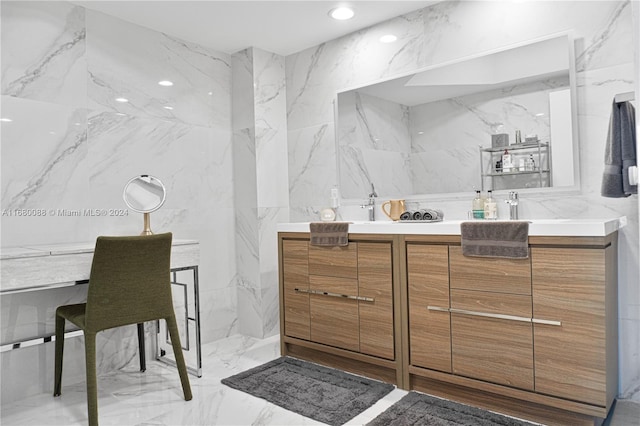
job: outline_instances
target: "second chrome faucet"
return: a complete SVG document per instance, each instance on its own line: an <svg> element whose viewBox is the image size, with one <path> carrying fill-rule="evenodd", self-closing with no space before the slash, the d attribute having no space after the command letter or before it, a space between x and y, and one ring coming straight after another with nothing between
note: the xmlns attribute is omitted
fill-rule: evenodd
<svg viewBox="0 0 640 426"><path fill-rule="evenodd" d="M365 208L368 209L369 219L369 221L375 221L375 198L378 197L378 196L375 190L374 185L375 184L371 183L371 192L368 196L368 203L366 204L361 205L361 208Z"/></svg>
<svg viewBox="0 0 640 426"><path fill-rule="evenodd" d="M505 203L509 204L510 220L518 220L518 212L519 198L518 193L514 191L510 191L509 194L508 198L509 199L505 200Z"/></svg>

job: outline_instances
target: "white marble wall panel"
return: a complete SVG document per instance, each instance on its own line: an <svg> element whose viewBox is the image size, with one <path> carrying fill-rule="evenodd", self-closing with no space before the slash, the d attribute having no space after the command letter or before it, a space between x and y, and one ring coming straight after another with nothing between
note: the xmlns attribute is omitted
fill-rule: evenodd
<svg viewBox="0 0 640 426"><path fill-rule="evenodd" d="M88 228L79 226L68 218L61 210L82 208L83 200L89 189L88 181L89 171L86 160L88 149L86 126L86 110L67 106L6 96L2 96L2 116L13 121L2 121L2 160L2 208L5 213L2 217L2 246L12 246L45 242L62 242L87 239ZM20 211L31 212L29 216L21 215Z"/></svg>
<svg viewBox="0 0 640 426"><path fill-rule="evenodd" d="M612 100L616 93L632 91L637 84L637 68L633 69L633 47L630 1L478 2L442 2L392 21L404 29L418 51L412 51L415 61L400 59L408 45L402 43L383 46L378 42L379 33L388 23L377 25L286 57L291 219L297 221L316 220L319 206L326 204L328 185L319 184L320 171L326 171L325 181L336 179L328 176L336 163L333 101L337 90L365 85L383 77L405 75L422 67L462 58L547 36L559 32L571 31L575 39L576 66L580 83L577 98L580 154L581 189L571 194L541 193L522 191L520 207L521 217L557 218L627 216L630 224L620 232L619 261L620 312L632 319L639 302L637 297L638 277L638 199L607 199L600 196L604 149ZM637 388L640 372L637 321L621 317L620 338L620 377L622 390ZM443 208L448 219L466 219L472 196L470 192L468 199L437 200L437 206L428 198L415 200L424 205ZM363 220L358 204L362 199L343 200L339 215L344 220ZM498 202L501 218L508 214L503 201ZM313 135L323 128L332 130L314 140ZM389 67L390 59L396 59L396 67ZM365 54L381 50L381 55ZM359 190L364 194L368 188L364 187Z"/></svg>
<svg viewBox="0 0 640 426"><path fill-rule="evenodd" d="M267 289L277 288L277 281L273 282L273 276L277 276L277 244L275 224L288 218L288 169L282 166L287 160L286 106L285 89L284 58L255 48L250 48L233 55L234 91L234 121L234 174L236 193L237 225L236 244L238 296L238 329L242 333L260 337L278 332L278 314L272 302L265 305L263 295Z"/></svg>
<svg viewBox="0 0 640 426"><path fill-rule="evenodd" d="M228 55L216 53L200 46L93 11L87 11L87 23L90 47L86 50L89 70L89 107L97 110L122 113L150 118L179 121L200 126L230 126L231 115L230 90L230 59ZM162 80L168 80L174 83L170 88L157 84ZM121 97L129 100L123 103L115 100Z"/></svg>
<svg viewBox="0 0 640 426"><path fill-rule="evenodd" d="M70 106L85 107L87 90L85 46L86 42L85 9L68 3L58 2L2 2L2 37L1 67L2 71L1 84L1 94L33 100L53 102Z"/></svg>
<svg viewBox="0 0 640 426"><path fill-rule="evenodd" d="M167 187L166 204L150 218L154 232L172 231L175 238L193 238L201 242L200 291L203 342L237 333L234 183L232 173L231 82L230 56L63 2L2 2L2 117L11 113L12 122L2 122L2 208L37 208L73 210L98 207L126 209L120 192L128 179L144 172L159 176ZM2 217L2 246L93 240L98 235L138 234L142 228L142 215L130 211L127 216L64 216L32 218ZM53 362L47 349L29 349L21 358L19 350L3 356L3 397L20 399L25 393L6 392L5 385L26 380L27 359L34 353L49 370ZM122 334L104 333L102 370L136 361L136 338L132 331L130 344L121 340ZM16 314L28 324L39 323L31 305L44 308L54 299L32 295L27 302L21 303ZM71 364L64 377L83 377L83 362ZM171 87L161 87L156 82L166 79L175 82ZM117 95L129 98L128 104L113 101ZM9 362L14 373L4 375Z"/></svg>
<svg viewBox="0 0 640 426"><path fill-rule="evenodd" d="M231 173L231 151L230 134L216 134L214 130L207 127L193 126L178 122L123 116L112 113L99 113L90 115L89 135L90 151L87 160L91 167L92 202L99 208L123 207L122 188L129 179L140 174L149 174L158 177L167 188L167 197L163 208L171 209L198 206L213 198L224 206L231 206L233 194L231 188L220 188L214 191L216 173L218 178ZM202 197L203 192L207 192L207 197Z"/></svg>
<svg viewBox="0 0 640 426"><path fill-rule="evenodd" d="M278 128L257 126L255 129L256 145L256 155L257 203L258 207L274 207L287 206L289 196L287 188L289 180L287 168L282 166L286 161L288 155L287 146L287 137L286 132L282 126Z"/></svg>

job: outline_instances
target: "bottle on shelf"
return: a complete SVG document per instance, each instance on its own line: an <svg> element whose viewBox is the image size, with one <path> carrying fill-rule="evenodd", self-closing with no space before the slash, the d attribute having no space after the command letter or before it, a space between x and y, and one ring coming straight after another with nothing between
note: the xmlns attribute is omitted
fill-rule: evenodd
<svg viewBox="0 0 640 426"><path fill-rule="evenodd" d="M535 169L535 161L533 157L533 154L530 154L528 159L526 160L525 165L525 170L528 171L534 171Z"/></svg>
<svg viewBox="0 0 640 426"><path fill-rule="evenodd" d="M497 205L496 201L492 198L492 190L488 190L488 195L484 205L484 219L494 220L498 219L497 209Z"/></svg>
<svg viewBox="0 0 640 426"><path fill-rule="evenodd" d="M502 170L505 172L511 172L513 167L512 159L511 155L507 149L506 148L502 156Z"/></svg>
<svg viewBox="0 0 640 426"><path fill-rule="evenodd" d="M481 192L480 190L476 190L476 195L472 202L472 214L474 219L483 219L484 217L484 209L485 201L481 196Z"/></svg>

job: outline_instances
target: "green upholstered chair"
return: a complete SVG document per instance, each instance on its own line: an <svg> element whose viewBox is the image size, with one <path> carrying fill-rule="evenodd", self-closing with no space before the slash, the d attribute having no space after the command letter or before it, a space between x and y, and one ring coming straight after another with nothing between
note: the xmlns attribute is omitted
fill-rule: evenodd
<svg viewBox="0 0 640 426"><path fill-rule="evenodd" d="M86 303L61 306L56 309L55 383L54 396L59 396L61 392L65 321L69 321L83 330L85 339L87 395L89 425L98 425L96 357L96 334L100 331L116 327L135 324L162 319L166 321L174 351L185 400L192 400L192 395L181 345L173 305L170 280L170 262L172 238L172 233L143 236L112 237L101 236L97 238L93 259Z"/></svg>

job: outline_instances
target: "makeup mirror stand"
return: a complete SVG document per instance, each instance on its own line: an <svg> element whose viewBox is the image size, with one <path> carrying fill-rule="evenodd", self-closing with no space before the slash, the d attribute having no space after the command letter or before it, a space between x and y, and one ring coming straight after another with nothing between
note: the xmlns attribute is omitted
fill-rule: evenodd
<svg viewBox="0 0 640 426"><path fill-rule="evenodd" d="M144 226L143 230L140 235L153 235L153 233L150 227L150 213L143 213Z"/></svg>
<svg viewBox="0 0 640 426"><path fill-rule="evenodd" d="M123 198L128 207L134 211L143 214L143 230L140 235L153 235L150 225L150 213L159 209L164 203L166 195L166 189L162 183L158 178L148 175L141 175L130 179L125 186L123 192Z"/></svg>

